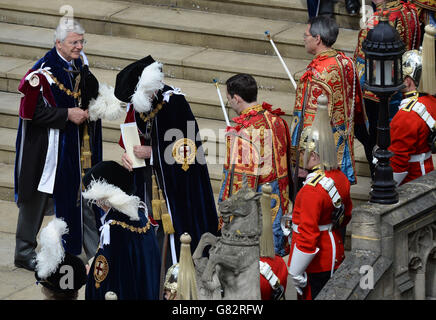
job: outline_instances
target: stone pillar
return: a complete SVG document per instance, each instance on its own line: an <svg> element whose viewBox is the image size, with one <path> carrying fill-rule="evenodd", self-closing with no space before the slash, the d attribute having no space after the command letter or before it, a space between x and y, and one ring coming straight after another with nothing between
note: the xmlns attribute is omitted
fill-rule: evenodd
<svg viewBox="0 0 436 320"><path fill-rule="evenodd" d="M426 298L426 288L425 284L426 276L425 272L421 267L416 274L415 282L414 291L415 300L425 300Z"/></svg>

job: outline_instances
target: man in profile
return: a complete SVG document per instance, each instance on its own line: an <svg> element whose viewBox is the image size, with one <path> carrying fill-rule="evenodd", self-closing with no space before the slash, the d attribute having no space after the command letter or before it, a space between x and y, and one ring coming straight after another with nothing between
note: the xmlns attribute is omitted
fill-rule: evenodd
<svg viewBox="0 0 436 320"><path fill-rule="evenodd" d="M352 185L356 183L356 175L354 153L354 134L361 141L367 139L368 134L365 126L360 85L358 80L353 61L342 52L331 48L337 38L339 30L335 20L325 16L319 16L309 20L304 35L304 40L306 51L315 56L307 67L305 72L299 80L297 88L294 110L294 116L290 127L292 142L293 164L298 165L299 154L298 149L302 130L306 127L312 125L317 109L317 99L322 94L326 95L328 102L328 113L337 152L338 165ZM299 173L297 168L294 173ZM296 183L296 177L293 182Z"/></svg>
<svg viewBox="0 0 436 320"><path fill-rule="evenodd" d="M19 214L16 233L15 266L34 271L37 242L36 238L45 214L53 200L54 212L57 218L63 218L70 230L63 238L66 253L78 256L82 250L82 242L88 259L92 257L97 248L98 234L94 212L82 200L81 193L82 189L81 178L85 170L102 160L102 137L101 120L90 121L87 107L91 99L98 95L98 82L88 69L87 62L82 53L85 43L84 35L85 31L77 21L72 20L66 24L61 22L56 30L54 47L49 51L28 71L21 81L19 89L24 95L21 101L19 113L20 117L16 143L15 180L15 199L19 208Z"/></svg>

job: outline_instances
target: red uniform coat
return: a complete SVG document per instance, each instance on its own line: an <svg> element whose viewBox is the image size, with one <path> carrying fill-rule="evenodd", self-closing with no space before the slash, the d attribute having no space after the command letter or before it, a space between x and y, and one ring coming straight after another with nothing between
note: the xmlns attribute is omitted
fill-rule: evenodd
<svg viewBox="0 0 436 320"><path fill-rule="evenodd" d="M408 182L422 176L421 166L419 162L409 162L410 156L413 155L429 152L430 148L428 144L428 137L430 133L430 129L424 120L413 110L409 110L408 106L417 96L414 96L403 99L399 110L392 120L390 126L391 143L389 150L393 152L394 156L390 159L393 170L395 173L408 172L401 184ZM436 97L429 95L418 97L416 103L420 103L424 104L427 110L434 119L436 119ZM434 170L432 156L424 162L425 172L427 173Z"/></svg>
<svg viewBox="0 0 436 320"><path fill-rule="evenodd" d="M334 209L332 201L326 190L320 184L312 185L311 180L313 179L307 178L305 184L297 194L292 215L292 221L293 225L298 225L298 233L293 232L292 237L290 257L288 261L288 266L290 266L294 247L296 245L299 250L309 254L314 253L318 247L319 250L305 271L308 273L316 273L330 271L332 267L332 245L328 231L320 231L318 225L326 225L331 223L331 215ZM345 215L342 226L347 225L351 218L352 203L350 195L350 183L345 175L339 170L332 170L330 171L325 171L325 176L334 180L335 186L339 193L343 202L345 211ZM336 257L334 269L337 269L344 259L344 246L341 234L339 229L334 229L332 233L336 244Z"/></svg>
<svg viewBox="0 0 436 320"><path fill-rule="evenodd" d="M276 255L273 259L268 257L260 257L260 261L267 263L271 268L273 272L278 278L285 291L286 291L288 272L287 266L283 258L278 255ZM271 300L272 288L270 284L266 279L261 273L260 278L261 300Z"/></svg>

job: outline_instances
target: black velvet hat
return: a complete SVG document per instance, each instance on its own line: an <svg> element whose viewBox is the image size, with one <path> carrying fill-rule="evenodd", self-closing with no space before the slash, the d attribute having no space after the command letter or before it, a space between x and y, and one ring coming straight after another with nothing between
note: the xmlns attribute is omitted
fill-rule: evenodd
<svg viewBox="0 0 436 320"><path fill-rule="evenodd" d="M81 91L81 100L82 108L87 109L91 100L97 98L99 93L99 83L95 76L91 73L87 65L83 65L81 72L81 77L79 86Z"/></svg>
<svg viewBox="0 0 436 320"><path fill-rule="evenodd" d="M129 103L131 102L131 98L135 91L135 89L140 78L143 70L148 66L156 61L149 55L146 57L134 62L126 67L117 74L115 87L114 92L115 97L124 102Z"/></svg>
<svg viewBox="0 0 436 320"><path fill-rule="evenodd" d="M65 256L63 260L58 266L55 272L53 273L44 280L39 277L37 272L35 272L35 277L40 284L49 289L55 292L60 293L65 293L73 291L78 290L86 283L87 279L86 269L84 264L81 259L69 253L65 253ZM62 279L64 277L69 277L70 275L72 278L72 283ZM70 270L74 273L69 274ZM62 287L67 286L67 289ZM71 289L71 283L73 286ZM67 269L70 267L71 269ZM61 267L66 266L63 268Z"/></svg>
<svg viewBox="0 0 436 320"><path fill-rule="evenodd" d="M128 195L133 195L136 189L134 181L133 173L129 171L115 161L101 161L88 170L83 178L83 183L86 189L89 186L92 180L97 180L104 179L107 183L118 187Z"/></svg>

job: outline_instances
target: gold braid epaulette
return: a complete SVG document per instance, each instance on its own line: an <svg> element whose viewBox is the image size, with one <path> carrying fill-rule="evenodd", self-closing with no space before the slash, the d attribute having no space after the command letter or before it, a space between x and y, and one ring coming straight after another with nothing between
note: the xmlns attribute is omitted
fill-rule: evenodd
<svg viewBox="0 0 436 320"><path fill-rule="evenodd" d="M139 114L141 119L145 122L147 122L149 120L154 118L158 112L162 109L163 105L166 102L161 102L147 115L141 112Z"/></svg>
<svg viewBox="0 0 436 320"><path fill-rule="evenodd" d="M43 69L43 72L50 76L55 83L61 91L64 91L68 96L72 96L76 99L81 96L81 91L79 88L78 92L74 92L69 89L65 88L65 86L61 83L60 83L56 77L49 73L46 73Z"/></svg>
<svg viewBox="0 0 436 320"><path fill-rule="evenodd" d="M147 222L146 226L142 227L143 228L134 227L130 225L127 224L127 223L115 220L114 220L109 224L113 225L117 225L120 226L125 229L127 229L132 232L135 232L141 234L145 233L150 229L151 225L150 220Z"/></svg>

